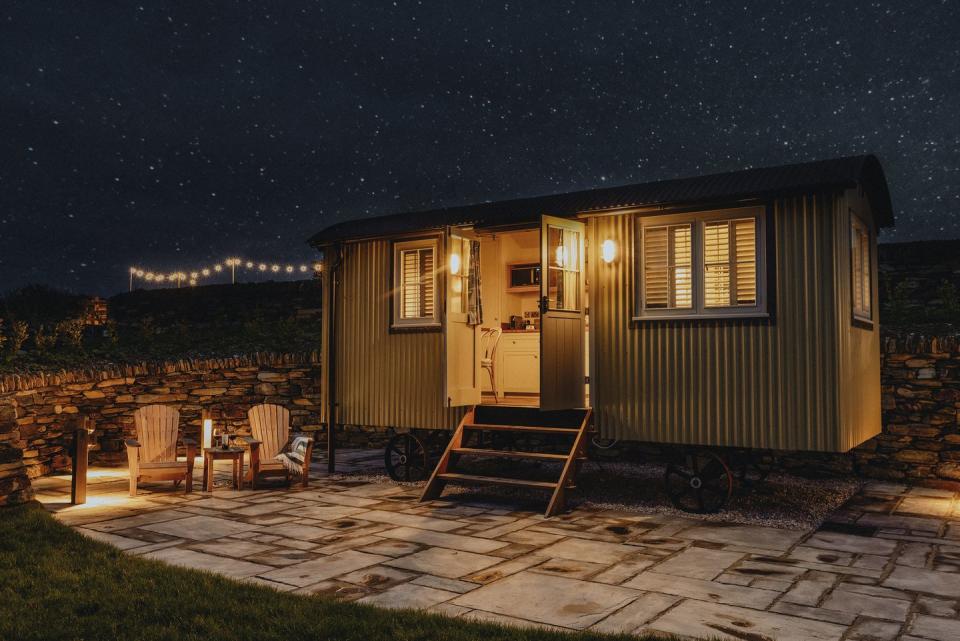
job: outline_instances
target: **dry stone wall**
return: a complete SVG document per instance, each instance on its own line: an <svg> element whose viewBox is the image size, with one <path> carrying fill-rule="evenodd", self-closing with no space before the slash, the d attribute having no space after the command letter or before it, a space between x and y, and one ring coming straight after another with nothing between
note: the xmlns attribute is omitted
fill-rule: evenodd
<svg viewBox="0 0 960 641"><path fill-rule="evenodd" d="M124 366L109 370L77 371L21 376L0 377L0 503L5 495L11 503L28 498L22 491L23 479L70 467L69 448L73 431L82 417L89 417L93 423L91 462L102 464L122 464L127 461L122 440L134 436L133 412L140 406L156 403L171 405L180 411L183 434L200 440L202 411L208 410L218 428L225 427L231 433L250 434L245 412L253 405L265 402L281 404L290 409L292 426L299 431L320 430L320 397L319 354L264 354L224 359L185 360L167 363Z"/></svg>
<svg viewBox="0 0 960 641"><path fill-rule="evenodd" d="M18 424L18 405L15 398L5 398L0 395L0 506L25 502L32 498L32 492L26 464L23 459L24 446Z"/></svg>
<svg viewBox="0 0 960 641"><path fill-rule="evenodd" d="M923 337L917 336L886 337L883 344L882 370L883 433L858 448L854 452L860 471L867 476L890 479L907 479L937 481L960 481L960 336Z"/></svg>

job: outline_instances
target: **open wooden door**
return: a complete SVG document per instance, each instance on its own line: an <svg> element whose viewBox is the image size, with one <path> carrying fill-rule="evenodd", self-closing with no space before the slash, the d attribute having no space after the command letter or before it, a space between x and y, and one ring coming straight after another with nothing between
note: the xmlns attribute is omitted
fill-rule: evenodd
<svg viewBox="0 0 960 641"><path fill-rule="evenodd" d="M585 226L583 222L547 216L541 216L541 271L540 410L581 408L585 406L585 323L584 242Z"/></svg>
<svg viewBox="0 0 960 641"><path fill-rule="evenodd" d="M481 399L480 374L478 350L478 322L471 323L471 293L479 284L479 244L467 236L467 232L460 233L452 232L447 236L446 251L446 298L445 315L446 393L447 405L451 407L480 404ZM479 290L473 295L479 298ZM478 278L473 278L475 271Z"/></svg>

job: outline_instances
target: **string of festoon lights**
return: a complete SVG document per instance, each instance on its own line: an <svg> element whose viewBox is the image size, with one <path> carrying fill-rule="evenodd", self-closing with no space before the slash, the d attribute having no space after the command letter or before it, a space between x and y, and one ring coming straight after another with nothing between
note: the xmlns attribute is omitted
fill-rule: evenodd
<svg viewBox="0 0 960 641"><path fill-rule="evenodd" d="M195 286L207 279L215 278L229 271L232 283L236 283L237 271L245 271L263 275L284 275L288 276L303 275L321 270L321 263L306 264L302 263L298 264L254 261L240 258L228 258L221 262L189 270L158 271L135 266L129 267L129 290L133 290L135 281L140 280L153 284L175 286Z"/></svg>

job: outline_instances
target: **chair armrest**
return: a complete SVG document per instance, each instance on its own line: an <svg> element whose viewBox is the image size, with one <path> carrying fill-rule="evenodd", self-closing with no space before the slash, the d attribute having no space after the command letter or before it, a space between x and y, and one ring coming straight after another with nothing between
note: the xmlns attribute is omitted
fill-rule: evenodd
<svg viewBox="0 0 960 641"><path fill-rule="evenodd" d="M257 440L250 436L243 436L234 438L239 438L246 443L251 446L258 446L263 442Z"/></svg>
<svg viewBox="0 0 960 641"><path fill-rule="evenodd" d="M126 439L125 441L125 445L129 448L137 448L141 447L141 445L137 440L133 439Z"/></svg>
<svg viewBox="0 0 960 641"><path fill-rule="evenodd" d="M308 443L314 443L315 439L311 436L309 436L305 433L296 433L291 437L290 442L292 442L294 438L305 438Z"/></svg>

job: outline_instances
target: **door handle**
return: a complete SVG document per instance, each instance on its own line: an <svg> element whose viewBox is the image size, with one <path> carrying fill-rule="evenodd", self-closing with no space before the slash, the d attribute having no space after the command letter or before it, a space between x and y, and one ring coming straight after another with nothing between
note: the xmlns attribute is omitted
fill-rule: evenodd
<svg viewBox="0 0 960 641"><path fill-rule="evenodd" d="M548 310L549 300L548 296L542 296L540 300L540 311L541 315L546 314Z"/></svg>

